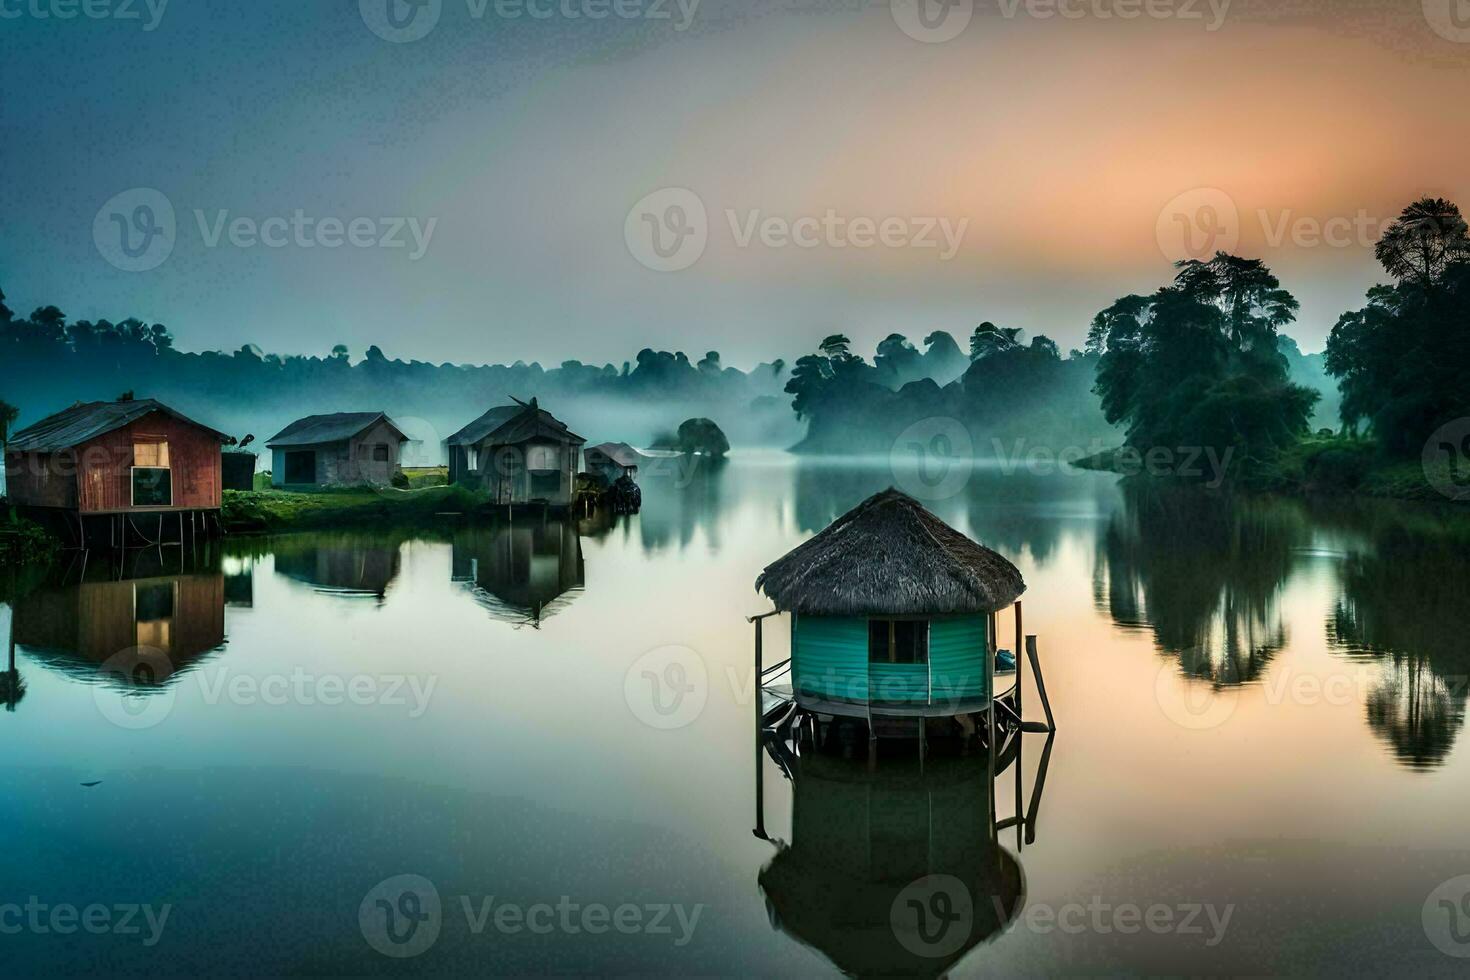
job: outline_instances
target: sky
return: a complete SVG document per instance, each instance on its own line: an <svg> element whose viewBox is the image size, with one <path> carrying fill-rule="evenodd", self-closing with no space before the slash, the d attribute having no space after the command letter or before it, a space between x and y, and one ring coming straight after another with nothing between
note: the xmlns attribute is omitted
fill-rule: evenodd
<svg viewBox="0 0 1470 980"><path fill-rule="evenodd" d="M798 356L839 330L865 352L892 331L918 341L935 329L963 338L984 319L1080 347L1091 316L1123 294L1152 291L1171 277L1170 261L1224 248L1264 259L1303 304L1292 333L1306 350L1319 350L1337 317L1383 277L1371 254L1376 234L1406 203L1426 194L1470 201L1470 0L892 0L113 0L0 0L0 286L17 312L53 303L74 318L164 322L183 348L326 354L335 344L435 362L623 362L644 348L720 353L731 366Z"/></svg>

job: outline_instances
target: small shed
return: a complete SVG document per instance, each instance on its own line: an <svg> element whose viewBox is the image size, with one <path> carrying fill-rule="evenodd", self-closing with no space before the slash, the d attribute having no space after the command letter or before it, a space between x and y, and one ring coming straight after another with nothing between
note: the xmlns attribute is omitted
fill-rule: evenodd
<svg viewBox="0 0 1470 980"><path fill-rule="evenodd" d="M643 456L635 449L627 443L613 443L609 442L584 449L584 465L587 471L600 479L604 486L610 486L622 478L634 479Z"/></svg>
<svg viewBox="0 0 1470 980"><path fill-rule="evenodd" d="M224 435L150 398L120 401L80 403L25 428L11 438L5 454L9 498L17 507L44 520L53 515L63 516L85 545L88 523L110 523L113 542L123 516L179 514L181 529L185 516L218 511L221 505L221 448ZM165 528L160 516L159 533Z"/></svg>
<svg viewBox="0 0 1470 980"><path fill-rule="evenodd" d="M278 487L296 487L369 484L384 485L389 483L399 468L402 444L408 440L407 435L384 412L356 412L313 415L297 420L269 440L266 446L272 450L272 485Z"/></svg>
<svg viewBox="0 0 1470 980"><path fill-rule="evenodd" d="M911 497L891 488L865 500L815 536L765 568L755 582L781 612L791 612L791 686L798 705L809 710L860 716L882 707L885 713L926 717L988 711L994 692L995 613L1013 603L1026 588L1021 573L1011 562L944 523Z"/></svg>
<svg viewBox="0 0 1470 980"><path fill-rule="evenodd" d="M449 480L485 491L497 505L540 503L558 507L570 506L585 439L569 430L565 424L545 410L532 397L531 402L493 408L446 439Z"/></svg>

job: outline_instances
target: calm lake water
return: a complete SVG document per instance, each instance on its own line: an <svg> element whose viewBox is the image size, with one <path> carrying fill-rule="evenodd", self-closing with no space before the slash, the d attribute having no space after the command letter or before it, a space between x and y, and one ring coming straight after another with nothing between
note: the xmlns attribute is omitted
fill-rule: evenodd
<svg viewBox="0 0 1470 980"><path fill-rule="evenodd" d="M796 976L929 965L959 975L1070 972L1462 972L1470 949L1470 864L1470 756L1464 732L1470 551L1443 514L1416 507L1246 499L1128 486L1105 474L1012 472L978 465L954 494L925 502L945 520L1011 558L1026 576L1025 631L1036 634L1056 722L1029 841L990 832L987 759L936 752L920 771L911 746L889 745L871 773L864 748L801 758L794 784L753 740L750 615L770 608L751 588L760 569L869 494L892 484L923 492L920 475L872 462L749 456L684 477L645 478L643 514L608 523L543 523L230 540L214 554L141 553L120 564L93 557L0 612L25 694L0 719L7 763L0 777L0 952L9 973L656 973ZM908 949L885 924L901 890L926 874L996 883L1006 902L976 893L961 949ZM1032 806L1047 737L1034 734L994 784L998 820ZM786 656L786 620L767 621L767 662ZM1041 716L1028 676L1026 716Z"/></svg>

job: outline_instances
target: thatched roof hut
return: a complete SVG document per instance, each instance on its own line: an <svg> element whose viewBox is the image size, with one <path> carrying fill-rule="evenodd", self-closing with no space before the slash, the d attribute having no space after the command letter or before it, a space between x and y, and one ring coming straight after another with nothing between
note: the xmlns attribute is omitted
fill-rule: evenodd
<svg viewBox="0 0 1470 980"><path fill-rule="evenodd" d="M766 567L756 581L756 589L765 592L779 610L814 616L935 616L991 613L1012 604L1026 588L1021 573L1009 560L950 527L911 497L891 487L865 500L815 536Z"/></svg>

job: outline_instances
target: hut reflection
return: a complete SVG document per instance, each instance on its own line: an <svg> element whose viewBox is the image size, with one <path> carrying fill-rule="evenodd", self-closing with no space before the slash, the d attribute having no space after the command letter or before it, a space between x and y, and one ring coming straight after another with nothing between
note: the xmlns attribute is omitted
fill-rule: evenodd
<svg viewBox="0 0 1470 980"><path fill-rule="evenodd" d="M1018 858L998 840L1003 828L1026 826L1031 841L1050 747L1048 740L1027 815L996 822L994 773L1013 763L1019 780L1018 742L1009 747L994 767L986 755L884 760L875 767L798 739L792 743L769 729L761 737L766 752L792 784L791 842L770 839L764 830L762 758L757 760L757 836L775 843L776 852L757 877L772 925L815 950L849 975L933 976L946 973L970 951L999 934L1024 908L1025 880ZM1022 807L1018 781L1016 807Z"/></svg>
<svg viewBox="0 0 1470 980"><path fill-rule="evenodd" d="M1194 488L1125 482L1123 507L1114 515L1103 535L1099 564L1094 573L1095 602L1121 627L1151 630L1159 649L1178 658L1182 673L1221 687L1260 680L1274 656L1286 645L1286 629L1279 603L1280 591L1311 533L1298 509L1289 503L1202 492Z"/></svg>
<svg viewBox="0 0 1470 980"><path fill-rule="evenodd" d="M585 573L579 537L574 522L549 518L475 528L456 535L453 541L452 580L467 589L475 600L499 620L536 627L573 600L584 585Z"/></svg>
<svg viewBox="0 0 1470 980"><path fill-rule="evenodd" d="M12 611L13 643L38 663L80 679L120 681L127 686L159 686L224 645L225 580L215 561L213 567L181 574L99 579L88 575L78 582L51 584L16 599Z"/></svg>
<svg viewBox="0 0 1470 980"><path fill-rule="evenodd" d="M313 535L299 539L283 537L274 548L276 572L290 579L308 584L321 593L350 597L375 597L381 602L400 572L400 543L396 540L387 542L358 535Z"/></svg>

